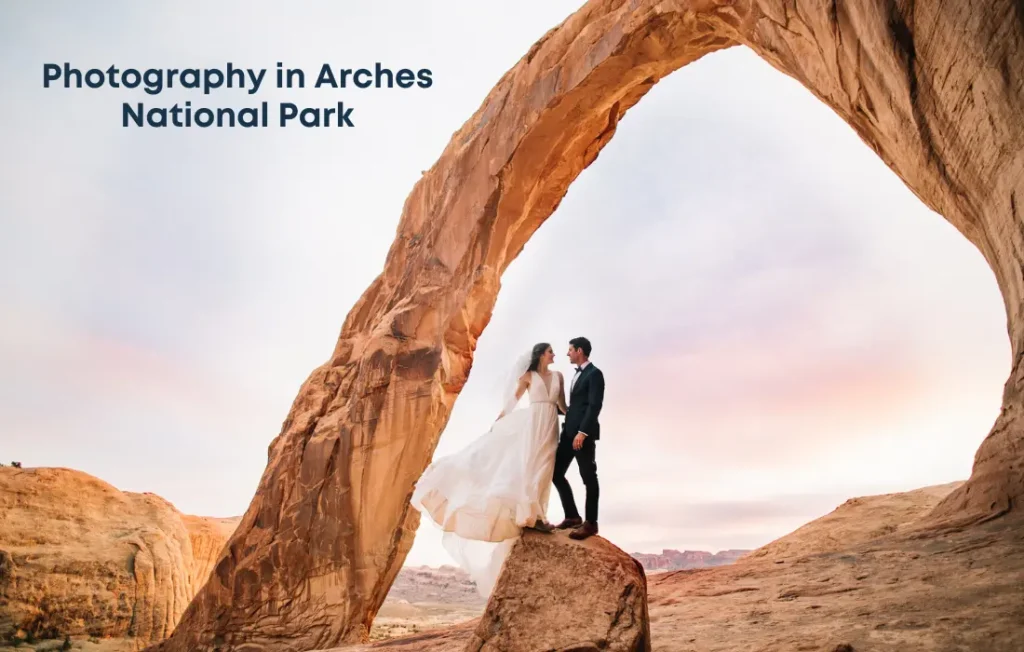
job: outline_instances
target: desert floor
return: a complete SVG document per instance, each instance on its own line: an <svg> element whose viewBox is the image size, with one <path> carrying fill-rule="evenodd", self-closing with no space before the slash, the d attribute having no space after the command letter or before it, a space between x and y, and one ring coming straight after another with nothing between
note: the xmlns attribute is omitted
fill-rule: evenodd
<svg viewBox="0 0 1024 652"><path fill-rule="evenodd" d="M649 605L653 649L680 652L898 651L903 652L1019 652L1024 649L1024 516L1008 516L964 530L915 531L915 521L956 485L945 485L906 493L852 499L832 513L728 566L649 575ZM377 649L452 652L463 649L475 626L470 622L385 642L339 649L349 652Z"/></svg>
<svg viewBox="0 0 1024 652"><path fill-rule="evenodd" d="M828 514L726 566L648 574L648 599L653 649L677 652L856 652L886 650L905 652L1019 652L1024 649L1024 515L1009 515L972 528L931 531L917 529L920 518L957 483L902 493L851 499ZM397 592L406 597L390 596L377 617L369 644L335 649L352 652L381 649L438 652L462 651L484 607L454 573L411 569ZM134 648L130 639L95 642L76 638L72 649L87 652L128 652ZM61 640L1 648L0 652L59 649Z"/></svg>

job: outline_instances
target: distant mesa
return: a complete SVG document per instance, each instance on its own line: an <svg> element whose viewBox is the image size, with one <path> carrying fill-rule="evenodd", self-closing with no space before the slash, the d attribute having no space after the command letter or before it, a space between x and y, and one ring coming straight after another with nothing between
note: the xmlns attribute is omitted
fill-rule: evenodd
<svg viewBox="0 0 1024 652"><path fill-rule="evenodd" d="M403 601L415 604L421 603L483 607L484 602L479 595L469 575L460 569L449 565L445 565L438 568L432 568L427 566L405 567L401 569L391 587L385 604Z"/></svg>
<svg viewBox="0 0 1024 652"><path fill-rule="evenodd" d="M630 554L641 563L645 571L662 571L681 570L719 566L733 563L752 550L726 550L715 553L703 551L680 551L672 549L665 549L659 554L637 553Z"/></svg>

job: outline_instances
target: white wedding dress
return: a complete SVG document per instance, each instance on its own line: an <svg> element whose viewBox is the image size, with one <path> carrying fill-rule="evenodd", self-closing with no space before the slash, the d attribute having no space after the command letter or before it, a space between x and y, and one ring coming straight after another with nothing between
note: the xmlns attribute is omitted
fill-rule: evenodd
<svg viewBox="0 0 1024 652"><path fill-rule="evenodd" d="M529 372L528 408L513 409L518 402L514 395L506 400L505 415L496 421L489 431L458 452L436 460L426 469L414 488L411 504L441 528L443 546L475 582L478 592L485 597L489 595L501 571L505 558L524 527L533 526L537 520L545 521L551 487L559 427L557 407L560 393L564 392L562 375L553 371L547 384L538 372Z"/></svg>

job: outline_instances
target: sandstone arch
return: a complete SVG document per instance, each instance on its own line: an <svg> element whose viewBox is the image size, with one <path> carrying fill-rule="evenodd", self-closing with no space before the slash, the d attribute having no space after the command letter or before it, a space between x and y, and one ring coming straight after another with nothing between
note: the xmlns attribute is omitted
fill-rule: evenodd
<svg viewBox="0 0 1024 652"><path fill-rule="evenodd" d="M384 270L349 313L331 359L310 374L269 452L268 465L253 501L210 578L162 650L306 650L359 639L373 619L411 544L419 516L406 505L412 485L429 459L470 368L476 340L488 322L503 271L538 226L554 211L569 185L613 136L618 121L660 78L706 54L735 45L748 45L775 67L798 80L841 115L924 202L955 225L986 256L1005 299L1013 357L1002 413L977 453L970 482L936 508L931 524L978 522L1012 510L1024 495L1022 408L1024 333L1024 86L1024 5L1018 0L981 0L969 3L892 0L593 0L548 33L506 74L410 194Z"/></svg>

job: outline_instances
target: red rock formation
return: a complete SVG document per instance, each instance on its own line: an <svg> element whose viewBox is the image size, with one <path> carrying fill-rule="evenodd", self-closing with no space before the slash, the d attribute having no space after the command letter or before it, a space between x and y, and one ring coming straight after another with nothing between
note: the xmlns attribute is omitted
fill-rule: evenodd
<svg viewBox="0 0 1024 652"><path fill-rule="evenodd" d="M195 591L199 590L209 577L224 545L230 537L239 522L239 518L218 518L181 515L181 519L189 534L193 562L189 570L190 583Z"/></svg>
<svg viewBox="0 0 1024 652"><path fill-rule="evenodd" d="M105 482L81 472L56 468L0 468L0 640L22 630L39 638L61 638L65 635L128 638L140 647L167 637L208 574L237 521L181 515L169 502L153 494L121 492Z"/></svg>
<svg viewBox="0 0 1024 652"><path fill-rule="evenodd" d="M364 638L411 544L419 516L407 506L411 488L431 457L455 399L467 379L477 339L489 321L503 271L560 202L570 184L614 135L618 121L661 77L709 53L742 43L832 107L925 203L952 223L987 258L1005 299L1014 361L1001 415L977 454L972 478L933 511L933 523L976 522L1005 512L1024 496L1024 440L1022 416L1024 333L1024 89L1024 10L1013 0L932 3L892 0L845 3L804 0L592 0L541 38L500 81L409 195L385 268L348 314L333 355L303 385L280 434L270 446L268 465L251 505L212 575L162 650L191 651L246 644L246 650L305 650Z"/></svg>

